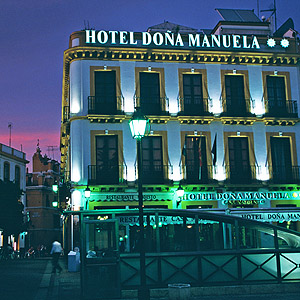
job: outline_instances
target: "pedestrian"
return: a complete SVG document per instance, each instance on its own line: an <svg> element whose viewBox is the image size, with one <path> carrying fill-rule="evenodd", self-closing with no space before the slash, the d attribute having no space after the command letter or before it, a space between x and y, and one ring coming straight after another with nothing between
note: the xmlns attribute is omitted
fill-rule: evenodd
<svg viewBox="0 0 300 300"><path fill-rule="evenodd" d="M59 274L62 270L61 266L59 264L59 258L62 252L62 248L60 243L58 241L54 241L52 245L52 248L50 253L52 256L53 257L52 262L53 266L52 273L56 273L56 269L58 269Z"/></svg>

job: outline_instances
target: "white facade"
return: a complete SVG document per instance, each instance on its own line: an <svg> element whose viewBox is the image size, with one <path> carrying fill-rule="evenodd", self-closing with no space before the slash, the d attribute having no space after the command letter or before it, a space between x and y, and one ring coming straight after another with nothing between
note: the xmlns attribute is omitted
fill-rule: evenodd
<svg viewBox="0 0 300 300"><path fill-rule="evenodd" d="M73 33L70 39L70 48L65 51L63 107L69 107L69 119L63 119L62 132L62 170L69 173L76 195L76 205L83 207L86 200L83 192L87 185L93 190L90 200L92 210L96 205L129 205L134 202L103 202L104 196L118 194L126 195L126 189L136 193L136 143L130 134L128 122L134 110L134 97L137 93L139 82L136 76L142 70L146 72L159 72L160 79L163 84L160 88L168 99L169 104L166 108L166 114L147 116L151 122L152 135L164 135L163 144L167 146L167 161L173 167L168 169L168 183L153 184L151 188L168 187L161 197L168 201L144 202L149 205L168 203L168 208L176 208L179 200L174 193L180 181L189 194L194 189L198 193L209 190L226 192L255 190L261 192L284 188L288 191L298 191L300 188L298 179L278 185L271 182L270 165L270 137L282 136L291 138L291 153L294 167L298 167L297 158L300 159L299 102L300 95L299 80L299 55L294 45L295 41L290 39L290 48L279 47L281 38L276 38L276 45L274 49L266 46L268 37L264 35L267 28L260 29L254 25L254 30L260 45L260 49L243 49L223 48L195 49L175 47L144 46L137 42L138 46L119 44L113 45L85 43L86 33L82 31ZM122 137L122 159L127 167L126 181L120 184L124 191L101 192L101 188L111 185L105 184L90 185L89 181L88 166L95 163L95 135L118 134ZM216 136L217 154L216 164L213 166L212 183L186 183L182 166L182 151L184 144L181 138L185 135L196 137L205 136L208 144L207 149L211 149ZM87 100L91 94L94 70L120 70L117 85L123 97L120 115L90 114ZM246 136L249 140L249 153L256 165L255 181L242 184L230 184L226 180L230 179L225 167L228 162L228 140L229 136ZM181 75L202 73L205 80L204 89L210 99L206 115L193 115L181 114L182 110L178 99L182 89ZM236 74L244 76L246 86L245 91L251 98L248 115L231 116L225 115L222 100L224 93L224 76ZM266 114L266 76L281 76L285 77L286 100L299 104L293 114L274 116ZM267 200L254 205L252 209L269 209L277 207L271 200ZM221 201L207 201L215 209L226 209L229 205ZM191 204L200 205L206 201L182 201L179 207L186 208ZM237 33L243 35L242 26ZM211 160L211 153L207 153L207 157ZM300 199L298 195L291 202ZM245 31L253 30L248 26ZM216 29L215 34L222 34ZM160 192L155 192L158 199ZM231 28L233 34L237 29ZM231 30L227 27L226 32Z"/></svg>
<svg viewBox="0 0 300 300"><path fill-rule="evenodd" d="M0 144L0 180L4 181L6 179L4 173L5 165L7 165L9 169L9 176L8 180L11 181L16 182L16 175L19 172L15 170L19 168L20 172L20 189L24 191L26 190L26 165L28 162L26 159L26 155L25 153L3 144ZM25 194L21 196L22 203L25 205L26 194L25 196Z"/></svg>

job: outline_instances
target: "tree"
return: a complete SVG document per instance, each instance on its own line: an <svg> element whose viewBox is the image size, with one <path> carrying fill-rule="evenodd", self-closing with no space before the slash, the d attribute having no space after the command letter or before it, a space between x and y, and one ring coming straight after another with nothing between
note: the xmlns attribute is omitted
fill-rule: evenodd
<svg viewBox="0 0 300 300"><path fill-rule="evenodd" d="M7 243L7 237L12 234L17 235L24 230L23 213L24 207L20 200L20 196L24 193L16 183L9 181L4 181L0 180L0 227L3 232L4 240L4 247Z"/></svg>

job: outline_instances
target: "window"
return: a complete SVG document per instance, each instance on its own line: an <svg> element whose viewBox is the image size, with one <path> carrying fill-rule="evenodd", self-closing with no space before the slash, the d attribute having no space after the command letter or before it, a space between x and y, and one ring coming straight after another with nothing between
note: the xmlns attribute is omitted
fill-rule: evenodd
<svg viewBox="0 0 300 300"><path fill-rule="evenodd" d="M195 115L196 114L203 114L203 112L208 111L207 105L204 105L203 93L202 82L202 74L183 74L183 101L184 113Z"/></svg>
<svg viewBox="0 0 300 300"><path fill-rule="evenodd" d="M118 139L117 135L107 135L105 136L96 136L96 166L90 166L89 173L89 180L91 184L117 184L119 181L119 176L118 153Z"/></svg>
<svg viewBox="0 0 300 300"><path fill-rule="evenodd" d="M4 173L3 175L4 181L9 181L10 179L10 164L8 162L4 162Z"/></svg>
<svg viewBox="0 0 300 300"><path fill-rule="evenodd" d="M281 113L279 112L283 110L286 111L286 104L285 81L284 77L270 76L268 74L267 79L267 84L268 104L268 112L272 114Z"/></svg>
<svg viewBox="0 0 300 300"><path fill-rule="evenodd" d="M15 166L15 182L20 189L20 168L19 166Z"/></svg>
<svg viewBox="0 0 300 300"><path fill-rule="evenodd" d="M186 171L186 178L187 182L192 183L203 182L207 182L208 178L207 153L206 155L206 137L186 137L186 143L185 147L186 151L185 163Z"/></svg>
<svg viewBox="0 0 300 300"><path fill-rule="evenodd" d="M271 153L272 169L271 167L273 181L279 183L292 183L294 178L293 173L290 144L290 137L271 137L270 141L271 143Z"/></svg>
<svg viewBox="0 0 300 300"><path fill-rule="evenodd" d="M95 84L94 82L95 90L95 96L89 96L89 113L112 114L116 113L117 109L116 83L116 71L112 70L108 71L95 71L94 76Z"/></svg>
<svg viewBox="0 0 300 300"><path fill-rule="evenodd" d="M229 160L229 168L230 180L235 183L246 183L250 181L252 177L249 159L249 154L248 137L228 137Z"/></svg>
<svg viewBox="0 0 300 300"><path fill-rule="evenodd" d="M274 72L269 72L263 71L264 93L266 115L271 116L284 116L297 117L297 112L298 110L297 105L297 101L289 100L291 97L290 80L290 76L288 72L280 72L276 75L274 75Z"/></svg>
<svg viewBox="0 0 300 300"><path fill-rule="evenodd" d="M244 76L240 75L225 75L225 105L224 109L228 115L237 116L242 116L246 114L247 112L246 106L246 102L244 88Z"/></svg>
<svg viewBox="0 0 300 300"><path fill-rule="evenodd" d="M159 73L149 72L140 72L139 76L140 78L140 106L144 114L160 114L161 112L160 95Z"/></svg>
<svg viewBox="0 0 300 300"><path fill-rule="evenodd" d="M162 142L162 136L149 136L142 139L142 167L143 165L142 172L143 172L142 177L143 182L148 183L163 183L163 165Z"/></svg>

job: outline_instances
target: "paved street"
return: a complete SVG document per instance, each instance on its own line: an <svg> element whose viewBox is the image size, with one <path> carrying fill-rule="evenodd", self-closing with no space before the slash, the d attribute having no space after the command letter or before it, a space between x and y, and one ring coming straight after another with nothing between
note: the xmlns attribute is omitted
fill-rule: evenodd
<svg viewBox="0 0 300 300"><path fill-rule="evenodd" d="M66 270L67 266L62 258L59 263L64 267L64 271L60 274L52 274L51 258L44 259L24 260L4 261L0 261L0 300L12 300L16 299L29 300L80 300L80 273L71 273ZM266 286L255 286L256 289L261 290L262 294L243 295L238 295L202 296L192 297L191 300L278 300L300 300L300 293L295 291L300 289L297 284L285 285L285 290L294 292L282 293L276 293L276 286L268 285L267 286L271 293L267 294L263 294L266 290ZM210 290L216 294L221 294L227 287L215 287ZM163 297L159 298L151 298L151 300L168 300L167 290ZM128 298L128 296L123 299L130 300L137 299L133 296ZM234 294L235 288L231 287Z"/></svg>
<svg viewBox="0 0 300 300"><path fill-rule="evenodd" d="M39 259L33 260L30 259L26 260L16 260L0 261L0 300L6 300L21 299L25 300L34 298L40 285L41 280L44 274L46 265L48 260L43 259Z"/></svg>

